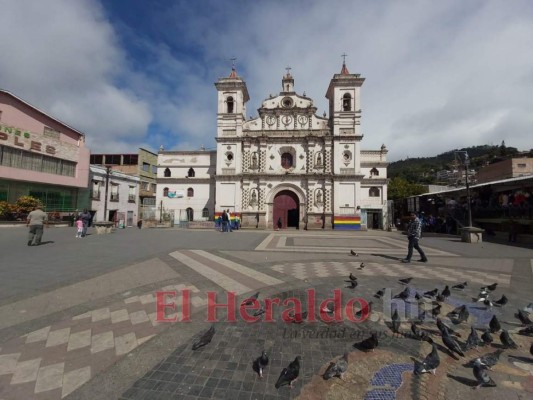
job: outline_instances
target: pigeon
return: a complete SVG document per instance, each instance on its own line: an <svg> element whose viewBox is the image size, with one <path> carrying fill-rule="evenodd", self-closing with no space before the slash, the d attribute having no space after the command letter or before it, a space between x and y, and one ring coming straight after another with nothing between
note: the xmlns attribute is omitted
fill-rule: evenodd
<svg viewBox="0 0 533 400"><path fill-rule="evenodd" d="M457 332L455 332L452 328L447 325L439 318L437 318L436 321L437 326L442 335L444 335L444 331L447 330L448 334L459 337L461 337L461 335Z"/></svg>
<svg viewBox="0 0 533 400"><path fill-rule="evenodd" d="M358 269L361 270L365 268L365 266L364 262L362 262L359 267Z"/></svg>
<svg viewBox="0 0 533 400"><path fill-rule="evenodd" d="M481 365L485 366L489 369L493 369L491 368L498 363L500 356L503 352L503 350L502 349L498 349L498 350L492 353L487 354L473 361L479 360L481 364Z"/></svg>
<svg viewBox="0 0 533 400"><path fill-rule="evenodd" d="M373 352L376 347L378 347L379 341L378 343L378 338L376 333L372 333L371 337L368 338L360 342L354 344L353 347L366 352L368 351L372 351Z"/></svg>
<svg viewBox="0 0 533 400"><path fill-rule="evenodd" d="M349 284L348 286L345 286L345 288L354 289L358 286L358 282L355 280L351 281L346 281L350 283Z"/></svg>
<svg viewBox="0 0 533 400"><path fill-rule="evenodd" d="M243 305L247 305L245 306L252 305L254 302L254 300L257 300L259 296L259 292L256 293L245 300L242 304Z"/></svg>
<svg viewBox="0 0 533 400"><path fill-rule="evenodd" d="M518 348L517 344L512 340L507 330L502 330L501 334L500 335L500 340L502 344L505 348L511 348L515 349Z"/></svg>
<svg viewBox="0 0 533 400"><path fill-rule="evenodd" d="M490 307L488 308L492 308L493 304L491 300L488 298L486 298L483 302L485 306Z"/></svg>
<svg viewBox="0 0 533 400"><path fill-rule="evenodd" d="M519 309L517 313L516 312L515 317L519 319L523 325L528 325L533 324L533 320L532 322L527 315L523 311Z"/></svg>
<svg viewBox="0 0 533 400"><path fill-rule="evenodd" d="M457 307L449 313L448 312L448 317L457 319L462 312L466 309L466 305L463 304L463 305Z"/></svg>
<svg viewBox="0 0 533 400"><path fill-rule="evenodd" d="M467 286L468 285L467 282L465 282L452 286L452 289L464 290Z"/></svg>
<svg viewBox="0 0 533 400"><path fill-rule="evenodd" d="M443 302L447 299L441 294L437 294L436 298L434 299L438 302Z"/></svg>
<svg viewBox="0 0 533 400"><path fill-rule="evenodd" d="M483 339L484 344L486 344L490 345L493 341L492 334L491 336L489 329L485 330L481 337L482 341Z"/></svg>
<svg viewBox="0 0 533 400"><path fill-rule="evenodd" d="M441 294L441 296L445 298L445 299L449 297L451 294L451 293L450 289L448 285L447 284Z"/></svg>
<svg viewBox="0 0 533 400"><path fill-rule="evenodd" d="M417 292L415 294L415 300L421 300L423 299L421 295Z"/></svg>
<svg viewBox="0 0 533 400"><path fill-rule="evenodd" d="M472 298L473 301L478 302L483 302L487 300L489 300L489 296L488 292L480 292L477 298Z"/></svg>
<svg viewBox="0 0 533 400"><path fill-rule="evenodd" d="M197 342L195 342L192 346L192 350L196 350L210 343L215 333L215 329L214 325L212 325L209 330L204 333Z"/></svg>
<svg viewBox="0 0 533 400"><path fill-rule="evenodd" d="M321 312L327 313L329 314L333 314L335 311L335 307L333 303L328 303L328 304L321 308Z"/></svg>
<svg viewBox="0 0 533 400"><path fill-rule="evenodd" d="M258 372L260 378L263 378L263 372L264 368L268 365L269 361L269 359L266 352L262 350L262 354L255 360L254 365L255 370Z"/></svg>
<svg viewBox="0 0 533 400"><path fill-rule="evenodd" d="M471 326L471 331L467 339L465 346L465 350L468 350L473 348L477 348L482 342L479 337L476 330L475 330L473 326Z"/></svg>
<svg viewBox="0 0 533 400"><path fill-rule="evenodd" d="M354 252L356 251L350 250L350 254L353 256L358 256L358 253Z"/></svg>
<svg viewBox="0 0 533 400"><path fill-rule="evenodd" d="M306 320L308 313L309 312L305 311L301 313L295 313L291 315L289 315L289 321L293 323L300 324L302 323Z"/></svg>
<svg viewBox="0 0 533 400"><path fill-rule="evenodd" d="M432 351L425 357L424 361L420 362L413 358L411 358L414 362L414 375L421 375L422 373L426 373L430 372L435 375L436 368L440 365L440 360L436 344L431 341L432 347Z"/></svg>
<svg viewBox="0 0 533 400"><path fill-rule="evenodd" d="M489 323L490 332L493 333L494 333L498 332L501 328L501 326L499 321L496 316L497 315L493 315L493 316Z"/></svg>
<svg viewBox="0 0 533 400"><path fill-rule="evenodd" d="M399 298L403 300L405 300L409 298L409 295L410 291L409 287L406 287L403 291L393 297L394 298Z"/></svg>
<svg viewBox="0 0 533 400"><path fill-rule="evenodd" d="M436 305L431 311L433 318L436 318L441 312L441 305Z"/></svg>
<svg viewBox="0 0 533 400"><path fill-rule="evenodd" d="M411 332L412 332L414 337L420 340L426 340L426 341L430 339L429 334L425 331L418 329L418 328L415 323L412 322L411 325Z"/></svg>
<svg viewBox="0 0 533 400"><path fill-rule="evenodd" d="M375 298L380 299L382 298L386 289L387 288L383 288L383 289L377 291L375 295L374 296Z"/></svg>
<svg viewBox="0 0 533 400"><path fill-rule="evenodd" d="M357 277L352 274L354 273L350 273L349 278L350 281L356 281L358 278Z"/></svg>
<svg viewBox="0 0 533 400"><path fill-rule="evenodd" d="M469 317L469 312L466 306L459 311L459 312L453 322L456 324L458 324L467 321Z"/></svg>
<svg viewBox="0 0 533 400"><path fill-rule="evenodd" d="M354 315L359 319L363 317L363 315L367 316L370 315L373 302L371 301L366 304L366 307L362 307L361 310L357 311Z"/></svg>
<svg viewBox="0 0 533 400"><path fill-rule="evenodd" d="M500 299L496 301L494 301L494 304L501 307L507 304L508 300L508 298L504 295L502 295Z"/></svg>
<svg viewBox="0 0 533 400"><path fill-rule="evenodd" d="M397 309L395 309L393 315L392 313L391 322L391 328L394 333L400 333L399 330L401 323L398 313Z"/></svg>
<svg viewBox="0 0 533 400"><path fill-rule="evenodd" d="M453 338L449 333L447 329L445 328L442 336L442 340L444 344L452 353L456 353L462 357L464 357L464 354L459 345Z"/></svg>
<svg viewBox="0 0 533 400"><path fill-rule="evenodd" d="M528 314L532 314L533 312L533 303L529 303L528 305L523 308L523 311L527 312Z"/></svg>
<svg viewBox="0 0 533 400"><path fill-rule="evenodd" d="M429 291L423 293L423 296L426 297L432 298L436 296L438 294L438 290L436 287L436 289Z"/></svg>
<svg viewBox="0 0 533 400"><path fill-rule="evenodd" d="M419 309L418 315L416 320L413 321L413 323L418 324L422 324L426 319L426 311L422 309Z"/></svg>
<svg viewBox="0 0 533 400"><path fill-rule="evenodd" d="M518 331L519 334L525 336L533 336L533 325L530 325L525 328Z"/></svg>
<svg viewBox="0 0 533 400"><path fill-rule="evenodd" d="M296 381L299 375L301 357L297 356L287 367L283 369L275 385L276 389L278 389L282 386L287 385L292 389L294 381Z"/></svg>
<svg viewBox="0 0 533 400"><path fill-rule="evenodd" d="M323 378L326 380L330 379L334 377L340 377L340 379L343 379L343 374L347 371L348 367L348 357L349 353L345 352L343 356L338 360L334 364L332 361L324 373Z"/></svg>
<svg viewBox="0 0 533 400"><path fill-rule="evenodd" d="M261 308L260 309L255 311L253 314L253 316L258 317L256 316L260 316L264 314L265 314L265 310L261 305Z"/></svg>
<svg viewBox="0 0 533 400"><path fill-rule="evenodd" d="M478 359L477 358L474 364L473 373L478 383L478 385L473 389L477 389L482 386L487 387L496 387L496 384L488 374L485 370L486 367L482 365L480 360Z"/></svg>
<svg viewBox="0 0 533 400"><path fill-rule="evenodd" d="M494 283L494 284L483 287L481 289L482 292L492 292L497 289L498 284L496 283Z"/></svg>
<svg viewBox="0 0 533 400"><path fill-rule="evenodd" d="M414 278L410 277L408 278L399 279L399 281L401 284L408 285L411 281Z"/></svg>

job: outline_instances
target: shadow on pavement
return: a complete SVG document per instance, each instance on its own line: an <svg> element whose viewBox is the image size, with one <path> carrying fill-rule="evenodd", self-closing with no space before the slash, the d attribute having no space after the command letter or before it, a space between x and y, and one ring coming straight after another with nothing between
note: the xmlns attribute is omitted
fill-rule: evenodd
<svg viewBox="0 0 533 400"><path fill-rule="evenodd" d="M380 257L388 259L397 261L401 261L402 259L402 257L397 257L384 254L370 254L373 256Z"/></svg>
<svg viewBox="0 0 533 400"><path fill-rule="evenodd" d="M477 386L477 381L472 379L462 377L449 374L446 376L458 382L468 386L473 387Z"/></svg>

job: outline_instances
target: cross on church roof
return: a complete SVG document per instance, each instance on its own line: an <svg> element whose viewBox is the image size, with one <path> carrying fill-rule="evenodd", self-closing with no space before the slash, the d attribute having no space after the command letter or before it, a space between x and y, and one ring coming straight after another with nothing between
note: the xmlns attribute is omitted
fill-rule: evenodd
<svg viewBox="0 0 533 400"><path fill-rule="evenodd" d="M237 78L236 68L235 65L235 61L238 59L234 57L230 59L232 62L232 71L230 75L230 78Z"/></svg>
<svg viewBox="0 0 533 400"><path fill-rule="evenodd" d="M343 65L341 71L341 75L349 75L349 72L346 66L345 60L347 56L346 52L341 55L343 58Z"/></svg>
<svg viewBox="0 0 533 400"><path fill-rule="evenodd" d="M343 57L343 62L345 65L345 60L347 56L347 55L348 54L344 53L340 56Z"/></svg>
<svg viewBox="0 0 533 400"><path fill-rule="evenodd" d="M293 69L289 66L288 65L285 69L287 70L287 76L290 76L290 70Z"/></svg>

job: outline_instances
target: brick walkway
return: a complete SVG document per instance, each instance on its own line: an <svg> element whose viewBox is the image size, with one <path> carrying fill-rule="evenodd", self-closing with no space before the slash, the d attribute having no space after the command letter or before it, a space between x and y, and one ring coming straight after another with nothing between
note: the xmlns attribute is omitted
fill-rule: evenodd
<svg viewBox="0 0 533 400"><path fill-rule="evenodd" d="M341 323L286 324L280 321L282 307L274 310L275 323L218 323L212 344L194 353L191 349L192 338L168 348L164 357L128 384L113 398L134 399L200 398L265 399L299 397L303 399L324 398L404 399L417 398L473 398L481 393L488 398L513 395L524 399L533 397L532 370L527 358L531 339L516 335L519 327L513 313L528 302L523 292L511 289L518 276L532 277L533 264L529 262L528 270L512 258L483 258L483 251L468 258L445 248L423 245L431 263L400 264L397 260L405 254L404 238L367 235L356 240L348 234L304 234L296 233L270 233L251 250L209 250L179 249L116 271L105 278L93 278L32 298L0 307L4 327L19 327L20 334L0 343L0 400L88 398L95 378L103 379L146 346L155 346L154 337L163 342L183 331L199 335L206 329L206 293L209 289L221 295L230 290L242 298L258 290L263 297L298 298L305 304L305 290L310 287L316 290L318 302L332 296L334 289L342 289L344 301L355 296L374 301L372 318L363 324ZM387 286L394 295L403 288L396 280L408 276L414 277L412 289L421 291L468 280L470 287L463 292L454 292L442 308L449 311L458 304L468 304L472 319L459 327L466 338L471 324L481 328L494 312L521 348L506 352L499 365L490 374L498 383L498 388L471 391L472 371L441 351L442 364L436 376L412 377L410 356L421 358L429 351L428 345L404 336L394 337L385 324L391 306L372 298L376 290ZM180 292L183 288L191 291L192 322L186 325L156 323L155 292L159 290ZM471 300L480 286L495 282L500 285L494 297L504 293L511 299L508 307L482 310ZM297 354L303 357L302 374L294 389L272 387L279 373ZM320 373L346 350L350 351L350 366L345 381L320 379ZM375 331L382 335L377 352L366 354L352 348L352 344ZM251 363L265 348L272 360L264 379L260 381L251 368ZM90 304L91 295L106 285L110 286L102 292L112 294L108 301ZM344 280L351 271L360 278L356 291L345 288ZM64 318L40 319L38 324L32 323L37 313L64 313ZM485 348L467 353L467 360L489 351ZM158 271L166 284L159 284L152 271ZM354 249L360 256L349 256L349 249ZM182 316L178 297L176 315ZM423 326L430 331L435 331L434 324ZM236 232L232 237L237 239L246 232ZM409 324L404 322L402 330L408 332ZM23 331L25 324L37 329ZM143 281L151 288L142 291ZM365 269L358 268L364 260ZM126 277L134 278L125 284Z"/></svg>

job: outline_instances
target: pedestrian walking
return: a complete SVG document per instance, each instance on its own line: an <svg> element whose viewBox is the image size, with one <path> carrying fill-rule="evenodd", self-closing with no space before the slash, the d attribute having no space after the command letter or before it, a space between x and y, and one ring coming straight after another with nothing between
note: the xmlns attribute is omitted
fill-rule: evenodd
<svg viewBox="0 0 533 400"><path fill-rule="evenodd" d="M83 221L81 218L81 217L76 220L75 224L77 231L76 238L81 238L83 233L83 225L84 227Z"/></svg>
<svg viewBox="0 0 533 400"><path fill-rule="evenodd" d="M228 220L228 224L227 231L229 232L233 232L232 222L231 217L231 213L229 209L227 211Z"/></svg>
<svg viewBox="0 0 533 400"><path fill-rule="evenodd" d="M28 214L26 226L30 227L29 228L29 233L27 245L30 246L34 245L37 246L41 244L43 233L43 229L44 225L48 220L48 216L39 205L35 209Z"/></svg>
<svg viewBox="0 0 533 400"><path fill-rule="evenodd" d="M419 241L421 237L421 232L422 228L420 220L417 218L416 213L412 212L411 211L410 216L411 220L408 226L408 230L407 234L408 238L408 253L406 258L401 260L403 264L404 263L410 263L413 252L413 248L419 252L421 258L417 261L423 262L427 262L428 260L425 254L419 245Z"/></svg>
<svg viewBox="0 0 533 400"><path fill-rule="evenodd" d="M229 219L226 210L223 210L222 217L222 232L227 232L228 230L228 223Z"/></svg>
<svg viewBox="0 0 533 400"><path fill-rule="evenodd" d="M87 209L84 209L82 213L81 213L79 217L80 217L83 223L83 227L82 236L80 237L85 237L87 234L87 230L90 224L92 217L92 216L88 211Z"/></svg>

